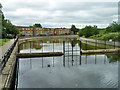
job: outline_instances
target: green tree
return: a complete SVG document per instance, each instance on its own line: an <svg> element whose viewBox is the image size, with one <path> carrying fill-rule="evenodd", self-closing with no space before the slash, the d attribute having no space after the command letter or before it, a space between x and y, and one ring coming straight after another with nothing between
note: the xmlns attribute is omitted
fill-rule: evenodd
<svg viewBox="0 0 120 90"><path fill-rule="evenodd" d="M72 30L75 35L76 33L80 30L76 28L75 25L72 25L71 28L71 32Z"/></svg>
<svg viewBox="0 0 120 90"><path fill-rule="evenodd" d="M120 24L117 23L113 21L113 23L109 25L106 29L107 32L120 32Z"/></svg>
<svg viewBox="0 0 120 90"><path fill-rule="evenodd" d="M2 29L2 33L3 39L5 37L9 37L7 35L11 34L13 38L14 37L18 34L19 34L19 30L13 25L12 24L9 20L5 19L4 15L2 15L2 25L3 25Z"/></svg>
<svg viewBox="0 0 120 90"><path fill-rule="evenodd" d="M83 36L88 37L95 35L100 33L99 32L97 26L92 26L94 27L90 26L86 26L86 27L80 30L79 31L79 36Z"/></svg>
<svg viewBox="0 0 120 90"><path fill-rule="evenodd" d="M33 27L38 27L42 28L42 25L40 24L34 24Z"/></svg>

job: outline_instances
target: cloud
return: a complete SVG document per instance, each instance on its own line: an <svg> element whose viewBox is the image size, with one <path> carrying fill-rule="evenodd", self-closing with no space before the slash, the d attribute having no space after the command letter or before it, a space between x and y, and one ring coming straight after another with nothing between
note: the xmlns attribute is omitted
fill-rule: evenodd
<svg viewBox="0 0 120 90"><path fill-rule="evenodd" d="M88 25L97 25L100 27L107 27L105 26L112 22L114 21L112 20L117 20L118 8L118 0L115 0L114 2L111 0L106 0L105 2L98 0L93 0L93 2L90 2L90 0L86 0L83 2L80 0L31 0L27 1L23 0L3 0L2 3L3 7L3 11L6 18L12 21L13 24L18 25L31 25L34 23L41 23L43 26L48 27L71 27L71 24L74 24L80 28L83 26Z"/></svg>

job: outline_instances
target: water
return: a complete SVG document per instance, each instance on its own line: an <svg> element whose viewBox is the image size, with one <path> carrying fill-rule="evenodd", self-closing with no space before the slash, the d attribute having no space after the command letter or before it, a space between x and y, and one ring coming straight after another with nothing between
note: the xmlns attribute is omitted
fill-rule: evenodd
<svg viewBox="0 0 120 90"><path fill-rule="evenodd" d="M72 49L71 44L70 42L66 42L66 51L70 50L68 51L70 52L65 52L65 55L61 56L53 57L49 57L29 58L19 58L18 67L19 65L18 80L18 88L117 88L118 86L118 65L120 57L117 55L113 54L109 54L91 55L80 55L79 49L79 44L75 44L74 49L73 47L74 52L73 53L73 57L71 51ZM33 52L48 52L50 51L59 52L63 51L63 45L61 42L57 42L54 44L55 46L53 51L53 43L49 43L49 44L44 42L43 45L39 44L31 45L32 46L31 51L29 47L27 47L29 44L25 46L22 45L20 48L20 53ZM36 48L37 46L37 50Z"/></svg>

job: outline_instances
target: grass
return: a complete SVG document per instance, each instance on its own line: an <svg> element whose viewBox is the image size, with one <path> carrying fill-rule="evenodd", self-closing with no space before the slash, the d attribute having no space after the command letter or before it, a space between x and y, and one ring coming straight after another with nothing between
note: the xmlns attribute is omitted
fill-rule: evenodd
<svg viewBox="0 0 120 90"><path fill-rule="evenodd" d="M5 43L5 39L0 39L0 46L3 46ZM10 41L10 39L6 39L6 42Z"/></svg>
<svg viewBox="0 0 120 90"><path fill-rule="evenodd" d="M119 37L120 39L120 33L116 32L112 33L99 34L98 34L90 37L90 38L103 40L107 40L111 39L114 40L118 40Z"/></svg>

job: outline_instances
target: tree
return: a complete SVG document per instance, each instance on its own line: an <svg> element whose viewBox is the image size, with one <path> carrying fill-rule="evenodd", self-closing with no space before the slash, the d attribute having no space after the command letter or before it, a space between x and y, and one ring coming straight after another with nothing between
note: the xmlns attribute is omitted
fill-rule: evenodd
<svg viewBox="0 0 120 90"><path fill-rule="evenodd" d="M76 28L75 25L72 25L71 28L71 32L72 30L75 35L76 33L80 30Z"/></svg>
<svg viewBox="0 0 120 90"><path fill-rule="evenodd" d="M109 25L106 29L107 32L120 32L120 24L119 24L115 22L113 22L113 23Z"/></svg>
<svg viewBox="0 0 120 90"><path fill-rule="evenodd" d="M11 35L13 36L10 38L17 36L15 35L19 34L19 30L13 25L12 24L10 21L10 20L5 19L3 14L2 17L2 26L3 24L2 30L2 34L3 38L6 37L10 37L6 35L12 34Z"/></svg>
<svg viewBox="0 0 120 90"><path fill-rule="evenodd" d="M97 26L92 26L94 27L90 26L86 26L86 27L80 30L79 31L79 36L83 36L88 37L95 35L100 33L99 32Z"/></svg>
<svg viewBox="0 0 120 90"><path fill-rule="evenodd" d="M42 28L42 25L40 24L34 24L33 27L38 27Z"/></svg>

